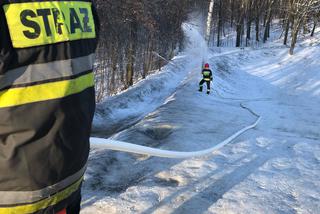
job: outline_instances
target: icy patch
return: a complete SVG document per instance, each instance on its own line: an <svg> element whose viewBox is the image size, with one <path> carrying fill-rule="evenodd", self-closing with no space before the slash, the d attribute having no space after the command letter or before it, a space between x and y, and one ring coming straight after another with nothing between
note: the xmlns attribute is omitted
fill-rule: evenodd
<svg viewBox="0 0 320 214"><path fill-rule="evenodd" d="M161 125L151 126L146 125L139 129L139 133L140 132L144 134L152 139L157 140L162 140L167 138L173 132L174 128L172 125L166 124L159 124Z"/></svg>
<svg viewBox="0 0 320 214"><path fill-rule="evenodd" d="M256 144L260 147L264 148L271 144L272 142L271 143L270 139L263 137L258 137L256 140Z"/></svg>
<svg viewBox="0 0 320 214"><path fill-rule="evenodd" d="M184 186L188 183L187 182L185 178L179 175L172 175L171 173L165 172L160 172L154 177L156 178L155 181L158 185L171 187Z"/></svg>

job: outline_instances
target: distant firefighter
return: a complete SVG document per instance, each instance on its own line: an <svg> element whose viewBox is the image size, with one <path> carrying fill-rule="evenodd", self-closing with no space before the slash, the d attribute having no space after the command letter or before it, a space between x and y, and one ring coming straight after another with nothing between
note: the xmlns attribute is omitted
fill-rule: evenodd
<svg viewBox="0 0 320 214"><path fill-rule="evenodd" d="M201 93L203 89L203 85L206 81L207 87L207 94L210 94L210 83L213 79L212 74L212 72L209 67L210 67L208 63L206 63L203 70L202 71L203 79L200 81L199 86L199 90Z"/></svg>

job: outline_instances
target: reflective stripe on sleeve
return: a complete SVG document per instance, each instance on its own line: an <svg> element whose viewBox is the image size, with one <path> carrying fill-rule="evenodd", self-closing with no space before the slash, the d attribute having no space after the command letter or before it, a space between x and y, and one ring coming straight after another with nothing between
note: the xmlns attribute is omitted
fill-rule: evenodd
<svg viewBox="0 0 320 214"><path fill-rule="evenodd" d="M0 108L3 108L16 106L31 103L61 98L78 93L82 92L86 89L94 86L94 78L93 71L89 73L81 76L74 79L55 82L46 83L33 86L30 86L22 88L14 88L10 89L0 92Z"/></svg>
<svg viewBox="0 0 320 214"><path fill-rule="evenodd" d="M67 60L63 60L46 63L40 64L33 64L15 69L9 70L4 75L0 75L0 91L4 89L9 87L16 86L39 82L46 80L68 77L79 74L86 71L92 70L94 59L94 54L86 56Z"/></svg>

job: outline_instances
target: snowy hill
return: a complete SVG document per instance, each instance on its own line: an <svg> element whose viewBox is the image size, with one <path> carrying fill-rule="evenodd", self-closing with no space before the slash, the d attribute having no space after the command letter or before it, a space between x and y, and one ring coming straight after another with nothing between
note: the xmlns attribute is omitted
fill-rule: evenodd
<svg viewBox="0 0 320 214"><path fill-rule="evenodd" d="M97 133L102 136L105 129L115 127L111 133L119 129L124 131L113 134L110 138L147 146L180 151L197 151L211 147L255 120L251 110L263 117L257 128L246 133L211 156L202 158L182 160L173 160L114 152L97 149L91 151L89 165L85 178L83 192L82 213L124 213L146 213L188 213L192 214L203 213L319 213L320 207L320 70L320 33L318 29L315 39L305 38L299 43L294 56L289 56L287 48L275 42L267 45L261 49L246 48L242 49L221 49L221 53L210 52L203 49L203 42L195 29L185 26L191 41L190 47L173 60L159 75L153 75L121 95L108 99L105 104L99 107L95 122ZM207 56L214 71L214 91L210 96L197 91L200 78L199 69L203 56Z"/></svg>

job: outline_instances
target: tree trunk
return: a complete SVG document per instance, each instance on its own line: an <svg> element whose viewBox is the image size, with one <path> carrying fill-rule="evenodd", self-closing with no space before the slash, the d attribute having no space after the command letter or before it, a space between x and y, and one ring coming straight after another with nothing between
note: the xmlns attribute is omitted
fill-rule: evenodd
<svg viewBox="0 0 320 214"><path fill-rule="evenodd" d="M243 32L243 20L244 22L243 18L244 20L243 16L238 24L237 22L237 27L236 31L237 31L236 43L236 47L240 47L241 45L242 38Z"/></svg>
<svg viewBox="0 0 320 214"><path fill-rule="evenodd" d="M259 36L260 28L260 20L258 14L255 20L256 32L256 41L259 42L260 40Z"/></svg>
<svg viewBox="0 0 320 214"><path fill-rule="evenodd" d="M118 52L117 48L114 48L113 53L111 57L111 63L112 67L111 72L111 77L109 85L109 89L110 93L114 93L115 92L115 88L116 84L115 82L117 69L118 56Z"/></svg>
<svg viewBox="0 0 320 214"><path fill-rule="evenodd" d="M287 45L288 38L290 25L291 15L289 14L287 19L286 22L285 30L284 41L284 45Z"/></svg>
<svg viewBox="0 0 320 214"><path fill-rule="evenodd" d="M143 58L143 67L142 78L145 79L147 75L148 71L147 65L148 63L148 57L149 51L148 53L148 48L144 51Z"/></svg>
<svg viewBox="0 0 320 214"><path fill-rule="evenodd" d="M219 10L218 25L217 40L217 47L220 47L221 45L220 36L221 38L222 28L222 0L220 0L219 3Z"/></svg>
<svg viewBox="0 0 320 214"><path fill-rule="evenodd" d="M129 47L128 54L126 71L126 83L125 87L127 88L133 85L134 67L135 60L136 44L137 25L137 24L134 20L131 24L130 35Z"/></svg>
<svg viewBox="0 0 320 214"><path fill-rule="evenodd" d="M133 64L134 62L133 55L132 51L128 51L130 52L128 55L128 60L126 68L126 80L125 89L126 89L133 85Z"/></svg>
<svg viewBox="0 0 320 214"><path fill-rule="evenodd" d="M250 19L247 23L247 27L246 40L246 46L248 46L248 44L251 39L251 23L252 25L251 17Z"/></svg>
<svg viewBox="0 0 320 214"><path fill-rule="evenodd" d="M265 28L264 37L263 42L265 43L268 39L270 35L270 26L272 18L272 12L273 6L275 2L275 0L272 0L270 3L267 14Z"/></svg>
<svg viewBox="0 0 320 214"><path fill-rule="evenodd" d="M231 2L230 1L231 7L231 13L230 24L231 28L233 28L234 18L234 3L235 1L234 0L230 0Z"/></svg>
<svg viewBox="0 0 320 214"><path fill-rule="evenodd" d="M318 21L314 20L314 24L313 28L311 32L311 37L315 36L314 35L317 24L317 22Z"/></svg>
<svg viewBox="0 0 320 214"><path fill-rule="evenodd" d="M292 39L290 48L289 53L291 55L293 55L294 51L298 36L302 22L302 20L296 20L294 27L292 31Z"/></svg>
<svg viewBox="0 0 320 214"><path fill-rule="evenodd" d="M289 53L291 55L295 54L294 53L294 49L297 41L298 34L298 31L294 31L292 34L292 39L290 48Z"/></svg>
<svg viewBox="0 0 320 214"><path fill-rule="evenodd" d="M151 57L152 55L152 40L154 39L150 38L149 37L147 48L145 55L143 67L143 71L142 78L145 79L147 75L150 70L150 67L152 59Z"/></svg>
<svg viewBox="0 0 320 214"><path fill-rule="evenodd" d="M205 38L208 45L209 45L211 32L212 24L212 17L214 4L214 0L210 0L209 8L208 12L207 21L206 32L206 36Z"/></svg>
<svg viewBox="0 0 320 214"><path fill-rule="evenodd" d="M303 19L303 25L302 23L303 27L303 34L307 34L311 32L310 31L308 27L308 18L305 16Z"/></svg>
<svg viewBox="0 0 320 214"><path fill-rule="evenodd" d="M238 17L236 25L236 47L240 47L242 43L242 38L244 31L244 18L245 14L243 13L245 13L244 9L245 11L244 1L241 2L241 6L240 8Z"/></svg>

